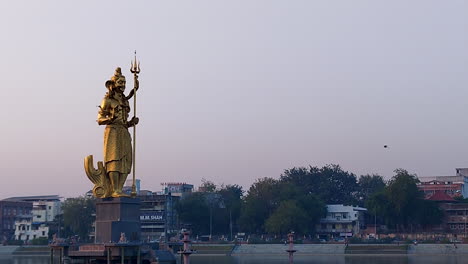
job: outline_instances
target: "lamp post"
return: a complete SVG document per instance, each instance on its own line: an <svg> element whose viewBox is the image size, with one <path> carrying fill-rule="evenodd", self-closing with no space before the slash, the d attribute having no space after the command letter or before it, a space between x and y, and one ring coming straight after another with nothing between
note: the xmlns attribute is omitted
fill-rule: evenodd
<svg viewBox="0 0 468 264"><path fill-rule="evenodd" d="M465 216L463 217L464 219L464 238L466 241L467 233L466 225L467 223L467 214L466 216L467 211L465 209Z"/></svg>

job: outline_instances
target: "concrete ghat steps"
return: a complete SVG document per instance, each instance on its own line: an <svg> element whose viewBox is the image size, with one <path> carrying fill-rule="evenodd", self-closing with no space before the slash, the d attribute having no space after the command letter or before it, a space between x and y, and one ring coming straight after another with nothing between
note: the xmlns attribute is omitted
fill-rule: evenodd
<svg viewBox="0 0 468 264"><path fill-rule="evenodd" d="M233 250L232 255L241 254L285 254L287 249L289 248L289 245L279 244L243 244L237 247ZM345 244L295 244L294 249L298 251L294 255L309 254L345 254Z"/></svg>
<svg viewBox="0 0 468 264"><path fill-rule="evenodd" d="M13 252L19 248L19 246L0 246L0 255L9 255L13 253Z"/></svg>
<svg viewBox="0 0 468 264"><path fill-rule="evenodd" d="M441 254L445 255L446 254L468 254L468 244L420 244L416 245L413 245L409 246L408 250L408 254L416 254L414 255L422 254L426 255L435 254L433 255Z"/></svg>

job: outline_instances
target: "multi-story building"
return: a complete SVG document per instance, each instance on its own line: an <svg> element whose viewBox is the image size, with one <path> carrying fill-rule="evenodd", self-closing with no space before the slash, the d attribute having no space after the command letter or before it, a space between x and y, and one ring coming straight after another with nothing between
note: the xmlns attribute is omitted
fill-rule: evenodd
<svg viewBox="0 0 468 264"><path fill-rule="evenodd" d="M61 203L59 195L46 195L44 196L36 196L14 197L5 199L4 201L15 202L26 202L32 205L32 210L27 214L21 215L13 225L15 239L25 240L26 241L45 236L45 237L49 236L49 225L53 223L58 215L61 214ZM41 234L45 231L45 235ZM19 226L22 229L18 229Z"/></svg>
<svg viewBox="0 0 468 264"><path fill-rule="evenodd" d="M3 201L31 202L33 205L32 213L33 217L33 222L52 222L56 219L54 218L61 213L61 203L59 195L45 195L43 196L34 196L14 197L8 198Z"/></svg>
<svg viewBox="0 0 468 264"><path fill-rule="evenodd" d="M365 226L364 219L364 213L368 210L365 208L351 206L347 206L340 204L336 204L334 205L327 205L327 214L325 218L320 219L320 223L316 227L316 231L319 236L323 238L351 237L359 233L361 229Z"/></svg>
<svg viewBox="0 0 468 264"><path fill-rule="evenodd" d="M28 241L39 238L48 238L49 231L49 227L45 223L37 222L33 222L32 215L26 215L22 216L19 216L15 222L15 239L17 240Z"/></svg>
<svg viewBox="0 0 468 264"><path fill-rule="evenodd" d="M33 206L32 202L15 201L11 201L1 200L0 203L0 240L7 240L14 239L15 223L16 219L20 216L27 215L31 215Z"/></svg>
<svg viewBox="0 0 468 264"><path fill-rule="evenodd" d="M169 193L173 196L178 196L182 197L188 194L192 193L194 186L190 184L185 183L171 182L167 182L169 183L164 183L160 184L164 187L163 193L165 194L169 194Z"/></svg>
<svg viewBox="0 0 468 264"><path fill-rule="evenodd" d="M141 195L137 197L141 200L141 212L140 216L141 226L141 236L143 240L153 241L165 238L167 233L173 233L178 231L177 215L174 204L181 198L178 196L173 196L169 194L157 194L149 192L143 192L147 195Z"/></svg>
<svg viewBox="0 0 468 264"><path fill-rule="evenodd" d="M428 198L437 192L441 191L452 197L462 196L463 197L468 197L468 168L456 168L456 176L434 176L418 177L420 181L418 188L424 192L426 198Z"/></svg>

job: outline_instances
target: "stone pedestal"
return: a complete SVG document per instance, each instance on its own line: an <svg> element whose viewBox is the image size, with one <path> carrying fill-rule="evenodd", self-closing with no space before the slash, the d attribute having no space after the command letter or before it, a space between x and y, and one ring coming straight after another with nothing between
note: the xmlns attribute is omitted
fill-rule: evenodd
<svg viewBox="0 0 468 264"><path fill-rule="evenodd" d="M98 199L96 203L96 243L118 243L122 233L124 233L127 241L131 242L140 241L140 237L141 233L140 228L140 205L141 203L139 199L123 197L111 198Z"/></svg>

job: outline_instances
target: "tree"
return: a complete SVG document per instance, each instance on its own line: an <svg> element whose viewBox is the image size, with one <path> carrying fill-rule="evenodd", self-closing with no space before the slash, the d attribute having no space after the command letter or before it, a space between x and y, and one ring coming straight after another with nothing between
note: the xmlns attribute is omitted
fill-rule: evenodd
<svg viewBox="0 0 468 264"><path fill-rule="evenodd" d="M422 192L417 187L418 180L416 174L411 174L407 171L403 169L395 169L395 174L389 182L387 186L382 191L372 194L366 203L367 206L372 213L377 214L385 219L385 223L390 226L398 228L396 230L418 227L423 227L434 224L438 224L442 219L443 213L434 202L425 200Z"/></svg>
<svg viewBox="0 0 468 264"><path fill-rule="evenodd" d="M89 235L92 229L92 224L94 223L96 210L95 203L95 199L93 198L77 197L79 198L69 198L65 200L62 206L63 213L64 237L75 235L79 235L80 239L87 241L89 239Z"/></svg>
<svg viewBox="0 0 468 264"><path fill-rule="evenodd" d="M180 220L186 223L190 223L193 234L207 234L209 231L209 226L205 223L209 223L210 219L210 209L206 201L204 193L196 192L198 193L193 193L185 197L178 202L175 207L178 213Z"/></svg>
<svg viewBox="0 0 468 264"><path fill-rule="evenodd" d="M415 174L409 174L406 170L402 169L395 169L395 175L389 182L387 189L387 196L394 209L395 217L397 228L400 226L404 227L408 224L411 217L414 216L415 210L417 207L417 199L423 199L423 193L418 189L417 184L419 181Z"/></svg>
<svg viewBox="0 0 468 264"><path fill-rule="evenodd" d="M220 195L224 205L225 209L221 212L223 216L219 225L221 226L226 223L229 223L229 225L224 225L229 233L232 233L232 230L237 230L237 226L238 220L240 216L242 204L242 197L244 192L241 186L236 184L232 185L225 185L227 186L222 185L220 190L218 192Z"/></svg>
<svg viewBox="0 0 468 264"><path fill-rule="evenodd" d="M284 234L292 230L301 233L305 233L309 231L308 226L308 217L305 211L297 205L297 202L293 200L287 200L281 202L279 206L267 220L265 224L267 232L271 233L280 234Z"/></svg>
<svg viewBox="0 0 468 264"><path fill-rule="evenodd" d="M331 164L332 165L327 165L321 168L309 166L309 169L303 167L286 170L281 176L280 181L285 182L289 182L301 188L304 193L310 194L314 194L327 204L356 204L357 181L356 176L352 173L347 172L342 170L340 166Z"/></svg>
<svg viewBox="0 0 468 264"><path fill-rule="evenodd" d="M278 206L277 202L278 202L277 196L278 192L278 181L272 178L262 178L253 183L247 192L239 221L242 229L248 232L259 233L265 230L264 227L265 222Z"/></svg>
<svg viewBox="0 0 468 264"><path fill-rule="evenodd" d="M203 192L215 192L217 188L216 184L214 184L214 182L207 180L204 177L202 180L202 184L200 186L200 191Z"/></svg>
<svg viewBox="0 0 468 264"><path fill-rule="evenodd" d="M365 175L361 175L358 181L358 200L360 205L364 205L367 200L375 193L382 191L385 187L386 186L385 181L384 181L382 176L376 174L372 174L372 175L367 174Z"/></svg>
<svg viewBox="0 0 468 264"><path fill-rule="evenodd" d="M319 198L312 194L305 193L303 188L290 181L279 181L269 178L266 178L256 181L249 190L245 198L245 202L241 216L241 222L243 230L258 233L266 231L279 234L293 230L299 233L307 233L313 231L318 220L326 214L326 206Z"/></svg>

